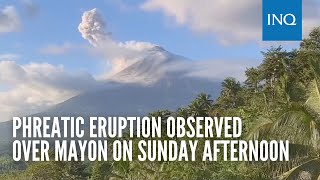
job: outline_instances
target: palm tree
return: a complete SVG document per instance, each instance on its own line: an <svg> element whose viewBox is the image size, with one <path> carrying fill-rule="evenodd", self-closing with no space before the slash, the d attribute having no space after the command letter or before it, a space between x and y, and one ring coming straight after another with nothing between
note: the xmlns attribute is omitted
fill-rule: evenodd
<svg viewBox="0 0 320 180"><path fill-rule="evenodd" d="M228 77L230 78L226 78L222 83L221 97L219 99L219 104L223 105L222 106L228 107L230 106L232 108L236 107L237 99L237 95L240 90L241 90L241 86L239 81L235 81L237 80L234 78Z"/></svg>
<svg viewBox="0 0 320 180"><path fill-rule="evenodd" d="M203 93L202 93L198 95L196 99L192 102L191 103L188 108L189 108L190 111L192 116L199 116L201 117L208 116L208 108L209 110L212 105L213 100L209 99L212 97L210 95Z"/></svg>
<svg viewBox="0 0 320 180"><path fill-rule="evenodd" d="M178 108L176 115L176 116L181 117L182 117L186 118L190 115L189 110L188 108Z"/></svg>
<svg viewBox="0 0 320 180"><path fill-rule="evenodd" d="M171 111L167 110L160 110L153 112L149 113L149 116L152 117L161 117L162 121L164 121L173 114Z"/></svg>
<svg viewBox="0 0 320 180"><path fill-rule="evenodd" d="M320 148L320 60L313 60L309 62L315 78L309 82L306 92L307 98L304 103L294 102L291 101L290 94L286 92L287 96L288 96L286 106L282 106L283 110L271 116L267 116L260 118L247 137L253 139L285 139L289 140L291 144L301 145L303 146L295 146L295 148L303 147L309 149L308 154L306 155L315 157L314 161L308 161L284 174L280 179L285 180L292 179L293 176L304 167L308 167L311 163L318 162L319 164ZM283 91L287 91L285 87ZM293 152L296 152L296 148ZM319 167L318 170L320 172Z"/></svg>
<svg viewBox="0 0 320 180"><path fill-rule="evenodd" d="M288 91L294 87L288 87L288 80L287 76L280 77L280 86L282 90L283 94L287 97L285 98L287 106L274 118L268 118L264 117L262 121L257 123L257 124L249 135L249 137L257 136L258 134L262 135L261 132L262 131L266 132L265 135L272 134L279 137L292 140L292 141L300 144L311 145L315 150L320 150L320 58L319 54L315 53L319 56L311 56L307 61L309 62L309 66L313 75L314 79L310 80L306 90L307 99L304 103L294 102L291 101L291 93ZM305 49L302 49L302 53L306 51ZM319 48L320 51L320 45Z"/></svg>
<svg viewBox="0 0 320 180"><path fill-rule="evenodd" d="M309 85L307 91L307 100L302 104L298 102L290 102L290 98L287 93L288 99L287 97L288 102L286 102L287 106L283 106L284 110L270 116L261 117L260 119L252 129L248 136L251 139L255 139L259 138L259 136L265 139L270 139L274 138L283 139L287 139L294 143L298 144L309 145L318 151L320 148L320 89L319 87L320 81L312 80Z"/></svg>

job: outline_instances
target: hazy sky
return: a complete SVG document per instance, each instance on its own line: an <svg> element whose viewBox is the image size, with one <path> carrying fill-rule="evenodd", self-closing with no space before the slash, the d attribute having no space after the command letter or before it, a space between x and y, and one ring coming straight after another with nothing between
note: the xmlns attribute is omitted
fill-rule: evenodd
<svg viewBox="0 0 320 180"><path fill-rule="evenodd" d="M117 42L124 42L132 40L136 42L148 42L161 46L170 52L184 56L195 61L212 62L220 65L219 70L228 72L235 68L227 69L232 65L243 64L248 66L261 62L261 52L271 45L279 45L279 43L269 43L261 41L261 0L255 0L165 0L89 0L47 1L33 0L0 0L0 103L0 115L7 116L26 107L30 112L36 110L40 107L46 107L66 99L84 90L89 86L94 86L98 84L97 76L108 71L108 65L101 54L95 52L93 46L79 34L78 26L84 13L96 7L104 23L106 32ZM304 6L303 18L304 24L304 34L308 33L310 28L320 25L320 0L303 0ZM282 42L284 46L289 49L297 46L300 42Z"/></svg>

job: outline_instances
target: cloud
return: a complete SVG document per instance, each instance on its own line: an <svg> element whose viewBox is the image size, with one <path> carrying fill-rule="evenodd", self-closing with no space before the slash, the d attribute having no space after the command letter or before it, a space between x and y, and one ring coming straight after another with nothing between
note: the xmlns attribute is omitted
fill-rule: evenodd
<svg viewBox="0 0 320 180"><path fill-rule="evenodd" d="M225 78L230 77L234 77L241 82L245 81L246 77L245 72L247 68L254 67L258 65L258 62L254 60L209 60L207 61L200 61L194 62L189 64L189 68L190 70L185 74L188 76L197 77L216 80L220 81Z"/></svg>
<svg viewBox="0 0 320 180"><path fill-rule="evenodd" d="M306 1L302 1L303 3L303 35L304 37L308 36L312 29L316 27L320 26L320 20L319 22L320 16L320 1L316 0L310 0Z"/></svg>
<svg viewBox="0 0 320 180"><path fill-rule="evenodd" d="M47 46L41 49L40 50L41 53L49 55L62 55L67 53L74 49L76 47L72 44L67 42L61 45L54 44L50 44Z"/></svg>
<svg viewBox="0 0 320 180"><path fill-rule="evenodd" d="M20 55L16 54L8 53L4 53L6 54L0 54L0 60L15 60L20 58Z"/></svg>
<svg viewBox="0 0 320 180"><path fill-rule="evenodd" d="M146 11L159 11L168 17L172 17L178 25L186 26L196 32L201 33L211 34L223 44L240 43L251 41L260 41L262 37L261 33L262 31L261 27L262 13L262 0L241 0L241 2L236 2L232 0L196 0L198 1L190 0L179 1L161 0L146 0L141 6L142 9ZM309 0L307 1L303 1L303 11L304 15L303 20L303 28L306 35L312 27L319 26L320 10L320 5L318 0Z"/></svg>
<svg viewBox="0 0 320 180"><path fill-rule="evenodd" d="M38 13L39 9L39 7L31 0L21 0L21 2L23 6L23 7L28 15L32 17L36 15Z"/></svg>
<svg viewBox="0 0 320 180"><path fill-rule="evenodd" d="M0 33L6 33L11 32L18 31L21 25L20 19L17 12L16 11L15 7L11 6L7 6L2 9L0 9Z"/></svg>
<svg viewBox="0 0 320 180"><path fill-rule="evenodd" d="M12 61L0 61L0 84L5 86L7 90L0 92L0 102L6 102L0 104L0 111L1 117L0 121L7 120L13 116L27 115L41 111L55 104L59 103L80 93L100 87L101 84L97 81L89 74L84 72L74 73L69 73L61 66L55 66L45 63L40 64L32 63L24 65L20 65Z"/></svg>

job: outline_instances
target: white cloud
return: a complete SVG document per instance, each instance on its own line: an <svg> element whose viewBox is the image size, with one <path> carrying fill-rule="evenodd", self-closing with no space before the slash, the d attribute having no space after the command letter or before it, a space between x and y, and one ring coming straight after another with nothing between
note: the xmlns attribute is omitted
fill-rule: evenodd
<svg viewBox="0 0 320 180"><path fill-rule="evenodd" d="M228 77L234 77L238 80L242 82L246 79L245 72L247 68L253 67L258 65L258 62L254 60L210 60L206 61L199 61L189 64L189 70L186 75L189 76L197 77L216 80L221 80Z"/></svg>
<svg viewBox="0 0 320 180"><path fill-rule="evenodd" d="M2 9L0 9L0 33L4 33L13 32L19 30L19 29L21 25L20 19L17 12L16 11L15 7L11 6L7 6Z"/></svg>
<svg viewBox="0 0 320 180"><path fill-rule="evenodd" d="M6 54L0 54L0 60L15 60L19 58L21 56L17 54L8 53L4 53Z"/></svg>
<svg viewBox="0 0 320 180"><path fill-rule="evenodd" d="M314 27L316 27L320 26L320 20L319 22L320 16L320 1L316 0L309 0L307 1L302 1L303 3L303 36L306 37Z"/></svg>
<svg viewBox="0 0 320 180"><path fill-rule="evenodd" d="M160 11L169 17L173 17L176 23L180 25L186 26L195 31L201 33L206 33L213 34L215 38L224 44L237 43L251 41L260 41L262 37L261 35L262 29L261 30L262 11L262 0L243 0L239 1L229 0L196 0L198 1L190 0L177 1L163 0L146 0L141 6L142 9L146 11ZM318 0L308 0L303 2L303 12L304 16L303 19L304 23L303 24L304 34L307 34L312 27L319 26L320 10L320 5Z"/></svg>
<svg viewBox="0 0 320 180"><path fill-rule="evenodd" d="M72 44L67 42L61 45L54 44L50 44L47 46L41 49L40 50L41 53L51 55L60 55L65 54L69 52L75 48L76 47Z"/></svg>
<svg viewBox="0 0 320 180"><path fill-rule="evenodd" d="M69 73L61 66L54 66L46 63L40 64L31 63L26 65L20 65L12 61L0 61L0 84L5 85L7 90L0 92L0 102L6 102L0 104L0 108L1 120L9 120L10 116L27 115L38 112L74 96L82 92L97 88L100 84L89 74L84 72L73 74Z"/></svg>

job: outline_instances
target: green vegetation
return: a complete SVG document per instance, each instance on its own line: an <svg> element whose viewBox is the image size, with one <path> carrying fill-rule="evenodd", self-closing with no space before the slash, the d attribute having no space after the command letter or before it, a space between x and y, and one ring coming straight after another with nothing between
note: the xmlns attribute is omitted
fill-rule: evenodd
<svg viewBox="0 0 320 180"><path fill-rule="evenodd" d="M290 140L290 162L226 162L222 161L214 162L141 162L137 161L129 162L115 162L111 161L105 162L84 163L80 162L47 162L29 163L25 170L18 168L7 158L0 158L1 167L9 167L15 171L2 171L1 179L105 179L203 179L226 180L245 180L254 179L258 180L271 179L287 180L304 179L316 180L320 179L320 27L313 30L308 38L303 40L298 50L287 51L280 47L272 48L263 53L264 60L258 67L248 68L245 73L247 77L243 85L234 78L227 78L222 83L221 96L215 101L211 100L209 95L202 93L186 107L181 107L175 112L161 110L148 114L152 116L159 116L165 119L170 116L240 116L243 120L243 139ZM200 139L199 144L203 145Z"/></svg>

